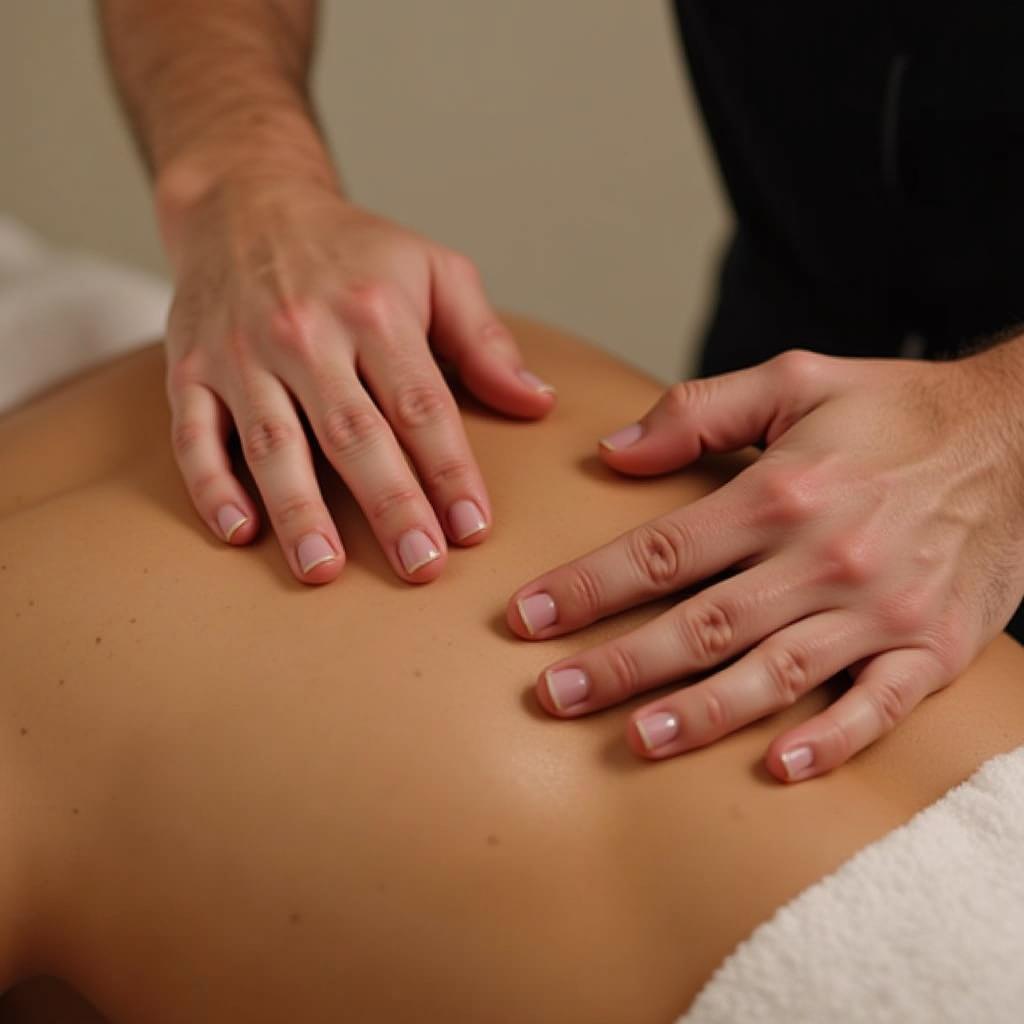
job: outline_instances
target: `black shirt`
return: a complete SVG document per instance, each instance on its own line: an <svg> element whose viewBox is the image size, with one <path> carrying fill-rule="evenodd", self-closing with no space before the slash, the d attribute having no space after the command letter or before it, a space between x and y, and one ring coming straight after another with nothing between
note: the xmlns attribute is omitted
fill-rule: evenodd
<svg viewBox="0 0 1024 1024"><path fill-rule="evenodd" d="M1024 321L1024 0L831 3L820 0L675 0L693 80L737 220L737 232L724 261L719 300L708 331L705 373L751 364L794 345L847 354L895 354L907 334L919 333L935 353Z"/></svg>

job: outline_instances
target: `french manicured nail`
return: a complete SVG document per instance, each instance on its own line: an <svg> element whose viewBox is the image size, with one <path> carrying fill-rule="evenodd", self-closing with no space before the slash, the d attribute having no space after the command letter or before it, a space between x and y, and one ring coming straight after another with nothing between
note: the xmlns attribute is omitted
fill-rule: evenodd
<svg viewBox="0 0 1024 1024"><path fill-rule="evenodd" d="M522 622L531 636L551 625L557 621L557 608L553 599L550 594L543 592L519 599L517 605Z"/></svg>
<svg viewBox="0 0 1024 1024"><path fill-rule="evenodd" d="M536 392L554 394L556 389L542 380L534 374L527 370L523 369L518 372L519 379Z"/></svg>
<svg viewBox="0 0 1024 1024"><path fill-rule="evenodd" d="M584 701L589 694L590 684L587 676L580 668L566 668L555 670L549 670L544 674L549 695L558 710L564 710Z"/></svg>
<svg viewBox="0 0 1024 1024"><path fill-rule="evenodd" d="M487 524L482 512L476 503L467 499L462 499L454 503L449 510L449 519L452 533L456 540L462 541L485 529Z"/></svg>
<svg viewBox="0 0 1024 1024"><path fill-rule="evenodd" d="M675 739L679 733L679 721L675 714L668 712L658 712L637 721L637 730L646 749L652 751Z"/></svg>
<svg viewBox="0 0 1024 1024"><path fill-rule="evenodd" d="M630 446L638 441L644 432L641 424L635 423L624 427L603 438L599 442L601 446L610 451L616 451Z"/></svg>
<svg viewBox="0 0 1024 1024"><path fill-rule="evenodd" d="M249 517L236 505L230 503L221 506L217 512L217 519L218 525L226 541L230 542L235 533L249 521Z"/></svg>
<svg viewBox="0 0 1024 1024"><path fill-rule="evenodd" d="M297 559L303 574L307 574L316 567L337 557L335 552L326 539L319 532L307 535L301 539L297 546Z"/></svg>
<svg viewBox="0 0 1024 1024"><path fill-rule="evenodd" d="M409 530L399 539L398 546L399 558L406 572L411 575L427 564L440 557L440 552L430 537L424 532L420 530Z"/></svg>
<svg viewBox="0 0 1024 1024"><path fill-rule="evenodd" d="M781 759L787 778L792 782L813 765L814 757L812 749L807 744L793 748L781 754Z"/></svg>

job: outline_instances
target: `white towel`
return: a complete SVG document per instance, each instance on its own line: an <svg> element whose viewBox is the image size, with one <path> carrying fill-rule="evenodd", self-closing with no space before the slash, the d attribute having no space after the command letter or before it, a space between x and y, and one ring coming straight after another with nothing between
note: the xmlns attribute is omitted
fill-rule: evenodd
<svg viewBox="0 0 1024 1024"><path fill-rule="evenodd" d="M1020 1024L1024 1019L1024 747L987 761L973 776L902 826L858 853L831 875L806 890L759 927L723 962L678 1024L938 1024Z"/></svg>
<svg viewBox="0 0 1024 1024"><path fill-rule="evenodd" d="M95 257L65 252L47 246L39 237L9 218L0 217L0 414L62 380L163 335L172 292L168 283L144 272L111 264Z"/></svg>

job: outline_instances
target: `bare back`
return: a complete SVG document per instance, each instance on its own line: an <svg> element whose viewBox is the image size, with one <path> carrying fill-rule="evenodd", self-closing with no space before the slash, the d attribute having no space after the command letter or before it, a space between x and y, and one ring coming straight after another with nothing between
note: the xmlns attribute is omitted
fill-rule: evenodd
<svg viewBox="0 0 1024 1024"><path fill-rule="evenodd" d="M540 647L513 638L502 623L505 600L522 581L712 487L743 459L648 482L619 479L592 456L596 438L644 410L659 395L658 385L561 333L515 321L529 364L560 387L559 410L544 424L513 423L467 406L466 425L495 502L496 534L481 549L453 552L443 578L419 589L395 580L354 504L328 474L321 474L350 556L342 579L320 590L294 583L269 535L247 552L218 545L194 517L169 452L160 349L154 347L88 376L0 422L0 731L0 825L15 838L6 864L35 908L31 965L67 978L117 1024L241 1020L664 1022L682 1011L719 961L775 908L942 794L988 757L1024 742L1024 656L1008 637L997 640L962 680L924 703L901 728L831 776L796 786L780 786L760 765L770 738L835 697L836 685L711 747L657 765L636 760L621 738L627 707L575 722L553 721L537 708L530 691L538 669L560 656L654 614L666 605L653 605Z"/></svg>

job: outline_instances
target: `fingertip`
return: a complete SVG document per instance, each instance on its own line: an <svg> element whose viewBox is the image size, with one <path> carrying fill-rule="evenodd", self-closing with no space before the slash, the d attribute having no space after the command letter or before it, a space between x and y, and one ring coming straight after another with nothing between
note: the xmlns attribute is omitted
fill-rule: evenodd
<svg viewBox="0 0 1024 1024"><path fill-rule="evenodd" d="M443 534L436 521L429 527L413 527L405 530L396 541L384 542L390 549L393 568L399 577L409 583L419 584L433 582L443 571L447 558L447 548L443 540L437 540Z"/></svg>
<svg viewBox="0 0 1024 1024"><path fill-rule="evenodd" d="M523 624L518 606L518 600L515 596L508 600L505 610L505 621L508 628L513 634L522 639L528 639L528 635Z"/></svg>
<svg viewBox="0 0 1024 1024"><path fill-rule="evenodd" d="M408 570L403 569L402 578L413 584L426 584L434 581L443 573L447 560L447 551L443 549L435 549L436 553L433 557L414 565Z"/></svg>
<svg viewBox="0 0 1024 1024"><path fill-rule="evenodd" d="M810 742L802 740L781 742L775 750L770 750L766 758L766 768L780 781L787 783L797 783L821 774L821 767L813 746Z"/></svg>
<svg viewBox="0 0 1024 1024"><path fill-rule="evenodd" d="M303 583L315 586L323 585L334 581L343 571L346 559L344 555L340 554L324 560L312 566L304 572L300 569L300 574L296 577Z"/></svg>
<svg viewBox="0 0 1024 1024"><path fill-rule="evenodd" d="M328 539L323 533L311 532L302 537L294 547L294 574L300 582L312 585L321 585L333 581L341 572L346 561L345 552L339 541L335 539Z"/></svg>
<svg viewBox="0 0 1024 1024"><path fill-rule="evenodd" d="M645 742L639 723L640 711L635 716L630 718L626 728L625 737L626 742L633 754L647 761L655 761L660 759L656 751Z"/></svg>
<svg viewBox="0 0 1024 1024"><path fill-rule="evenodd" d="M467 498L463 498L454 502L449 509L446 518L446 533L451 542L464 547L471 547L483 543L490 534L490 523L478 502Z"/></svg>
<svg viewBox="0 0 1024 1024"><path fill-rule="evenodd" d="M527 370L514 369L506 364L499 366L467 366L463 368L463 379L466 386L480 401L504 414L522 419L534 420L545 417L557 405L557 393L555 388Z"/></svg>
<svg viewBox="0 0 1024 1024"><path fill-rule="evenodd" d="M227 502L218 508L214 517L216 525L214 531L224 542L232 546L243 546L249 544L258 533L259 523L255 512L244 507L241 503Z"/></svg>

